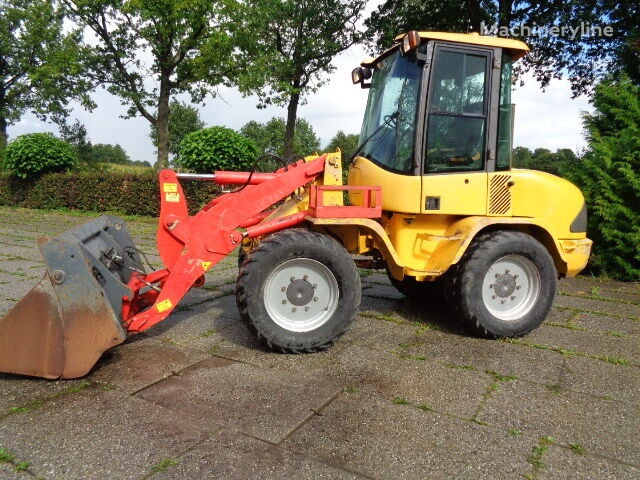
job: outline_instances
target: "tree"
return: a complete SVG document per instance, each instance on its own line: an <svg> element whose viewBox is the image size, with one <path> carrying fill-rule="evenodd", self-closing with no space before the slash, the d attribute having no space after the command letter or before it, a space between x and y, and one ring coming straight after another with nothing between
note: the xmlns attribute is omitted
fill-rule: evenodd
<svg viewBox="0 0 640 480"><path fill-rule="evenodd" d="M169 128L169 106L172 95L183 92L189 93L194 103L201 102L214 85L220 84L231 70L230 57L232 46L223 24L220 5L209 0L100 0L62 0L74 20L94 33L96 38L92 58L95 80L105 85L109 92L120 97L123 103L129 107L128 116L141 115L157 128L158 142L156 169L164 168L167 164L170 145ZM150 58L150 66L144 63L143 58Z"/></svg>
<svg viewBox="0 0 640 480"><path fill-rule="evenodd" d="M512 163L513 167L518 168L528 168L532 159L533 152L529 148L521 146L516 146L518 147L513 148L512 155Z"/></svg>
<svg viewBox="0 0 640 480"><path fill-rule="evenodd" d="M346 134L341 130L339 130L329 143L324 150L328 152L332 152L336 150L336 148L340 148L342 155L342 159L343 167L346 167L349 158L355 153L357 148L359 145L359 134Z"/></svg>
<svg viewBox="0 0 640 480"><path fill-rule="evenodd" d="M179 144L186 135L190 133L204 128L205 124L200 118L198 110L192 106L176 100L172 100L169 106L169 117L168 121L169 141L169 152L174 155L178 155ZM158 147L157 128L152 124L150 136L155 146Z"/></svg>
<svg viewBox="0 0 640 480"><path fill-rule="evenodd" d="M120 164L124 165L132 162L123 148L118 144L114 145L108 144L97 144L92 146L92 161L99 165L103 165L107 163Z"/></svg>
<svg viewBox="0 0 640 480"><path fill-rule="evenodd" d="M92 163L93 159L92 145L87 135L86 127L77 120L71 125L64 122L59 127L61 138L70 144L75 148L78 159L81 164L88 164Z"/></svg>
<svg viewBox="0 0 640 480"><path fill-rule="evenodd" d="M627 74L631 80L636 86L640 86L640 26L638 22L640 15L640 3L636 2L615 2L607 0L607 4L611 5L611 11L609 15L610 21L614 29L617 33L616 38L617 41L608 48L612 58L616 59L612 71L618 74Z"/></svg>
<svg viewBox="0 0 640 480"><path fill-rule="evenodd" d="M525 147L516 147L513 151L513 167L543 171L554 175L563 176L565 171L578 161L576 154L570 149L558 149L555 153L546 148L536 148L533 152Z"/></svg>
<svg viewBox="0 0 640 480"><path fill-rule="evenodd" d="M240 128L240 133L254 141L260 150L261 154L273 154L283 157L285 153L284 141L286 128L286 124L284 119L275 117L264 124L252 120ZM295 131L292 146L292 153L303 156L310 155L319 150L320 146L320 141L309 122L302 118L298 118L296 121Z"/></svg>
<svg viewBox="0 0 640 480"><path fill-rule="evenodd" d="M489 33L521 39L531 47L532 52L517 64L514 72L519 75L530 70L544 89L552 78L558 78L567 73L574 96L590 92L595 80L613 68L621 65L620 52L624 46L632 47L632 34L638 35L638 5L631 2L616 2L608 0L575 0L532 2L513 0L454 0L447 2L432 0L387 0L366 20L367 36L379 49L388 48L397 34L413 29L446 31L466 33L470 31L481 32L484 24ZM597 27L601 30L590 30L586 27ZM557 30L550 30L555 25Z"/></svg>
<svg viewBox="0 0 640 480"><path fill-rule="evenodd" d="M640 88L634 85L627 76L609 77L596 86L593 102L596 111L592 114L584 114L583 119L587 133L588 149L583 159L567 172L568 177L580 186L586 198L589 214L588 227L589 235L594 241L595 266L608 275L623 280L640 280L640 217L637 212L640 201Z"/></svg>
<svg viewBox="0 0 640 480"><path fill-rule="evenodd" d="M244 0L233 3L235 21L231 27L234 37L234 44L238 46L235 59L242 65L237 81L240 91L247 95L257 93L259 97L259 108L272 104L288 107L284 140L284 156L290 156L294 151L294 132L296 124L298 105L304 104L305 96L316 91L326 80L322 76L336 70L331 61L337 54L347 49L359 38L356 27L356 23L367 0Z"/></svg>
<svg viewBox="0 0 640 480"><path fill-rule="evenodd" d="M8 138L7 131L8 126L18 121L25 112L30 111L42 119L51 118L59 122L68 114L68 100L73 98L79 100L85 107L92 107L93 103L88 96L90 85L82 75L84 64L84 50L79 45L80 31L63 29L63 15L52 0L3 0L0 9L0 152L6 147Z"/></svg>

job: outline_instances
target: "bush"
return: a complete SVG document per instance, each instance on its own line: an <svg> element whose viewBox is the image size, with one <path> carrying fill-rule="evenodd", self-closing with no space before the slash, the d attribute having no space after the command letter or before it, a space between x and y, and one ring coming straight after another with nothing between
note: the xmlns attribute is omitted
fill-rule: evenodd
<svg viewBox="0 0 640 480"><path fill-rule="evenodd" d="M181 142L179 148L179 153L175 163L200 173L208 173L218 170L229 170L244 171L250 169L260 151L254 142L233 130L223 127L215 126L187 134Z"/></svg>
<svg viewBox="0 0 640 480"><path fill-rule="evenodd" d="M62 172L74 168L78 163L77 155L73 147L68 143L55 137L49 133L33 133L19 136L7 146L4 155L4 163L6 168L18 177L25 179L52 172Z"/></svg>
<svg viewBox="0 0 640 480"><path fill-rule="evenodd" d="M159 214L160 199L157 175L152 169L142 173L134 172L100 171L96 172L74 172L47 174L33 180L23 179L5 173L0 175L0 205L5 205L44 209L56 209L65 208L96 212L111 212L132 215L155 216ZM184 182L183 186L190 213L194 214L214 197L220 194L220 187L210 182Z"/></svg>

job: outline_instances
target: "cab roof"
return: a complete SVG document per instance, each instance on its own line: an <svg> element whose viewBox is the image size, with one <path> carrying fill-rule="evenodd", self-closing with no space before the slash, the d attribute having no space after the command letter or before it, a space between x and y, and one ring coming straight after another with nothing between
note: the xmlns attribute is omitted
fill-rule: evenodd
<svg viewBox="0 0 640 480"><path fill-rule="evenodd" d="M518 40L499 37L481 35L476 32L466 34L460 33L439 32L427 31L418 31L419 35L421 39L434 40L441 40L456 43L502 48L511 52L514 60L518 59L525 55L531 49L523 42ZM404 33L395 37L396 44L377 57L370 57L364 60L361 64L363 66L371 66L375 63L388 55L399 46L399 42L403 39Z"/></svg>

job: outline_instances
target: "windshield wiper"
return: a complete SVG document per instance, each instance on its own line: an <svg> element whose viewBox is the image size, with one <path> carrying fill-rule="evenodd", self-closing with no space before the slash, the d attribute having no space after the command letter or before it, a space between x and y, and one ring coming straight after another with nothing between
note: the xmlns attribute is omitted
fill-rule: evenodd
<svg viewBox="0 0 640 480"><path fill-rule="evenodd" d="M355 157L359 154L364 146L379 132L386 126L392 124L390 123L399 117L399 111L396 112L385 117L384 122L375 129L357 148L353 155L349 158L349 162L352 162Z"/></svg>

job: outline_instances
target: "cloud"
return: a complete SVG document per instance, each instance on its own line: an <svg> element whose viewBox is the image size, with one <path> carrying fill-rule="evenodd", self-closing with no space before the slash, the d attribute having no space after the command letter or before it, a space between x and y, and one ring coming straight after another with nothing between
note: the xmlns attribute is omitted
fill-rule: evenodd
<svg viewBox="0 0 640 480"><path fill-rule="evenodd" d="M512 102L516 104L515 113L514 140L514 146L525 146L533 149L542 147L554 150L561 148L569 148L575 151L584 148L586 144L583 135L581 112L586 111L592 112L593 108L586 97L581 97L572 100L569 79L553 80L543 93L539 85L531 75L526 75L524 79L525 85L521 87L516 87L512 94Z"/></svg>

